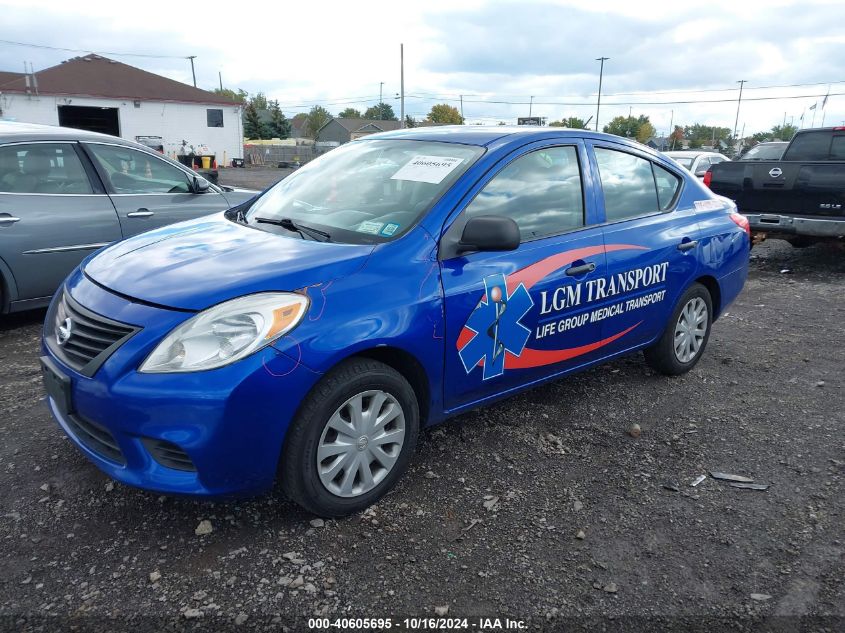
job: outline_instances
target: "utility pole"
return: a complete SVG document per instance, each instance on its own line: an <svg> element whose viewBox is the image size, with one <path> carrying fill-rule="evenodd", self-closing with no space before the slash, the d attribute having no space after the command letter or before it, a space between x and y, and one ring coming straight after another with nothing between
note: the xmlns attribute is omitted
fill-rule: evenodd
<svg viewBox="0 0 845 633"><path fill-rule="evenodd" d="M674 113L673 108L670 112L670 119L669 136L671 139L671 149L674 149L675 139L674 134L674 130L673 119Z"/></svg>
<svg viewBox="0 0 845 633"><path fill-rule="evenodd" d="M405 119L404 96L404 45L400 42L400 129L405 128Z"/></svg>
<svg viewBox="0 0 845 633"><path fill-rule="evenodd" d="M602 85L603 75L603 66L605 61L611 59L608 57L601 57L596 59L596 61L600 61L600 74L597 101L596 122L595 127L596 131L599 131L599 119L600 105Z"/></svg>
<svg viewBox="0 0 845 633"><path fill-rule="evenodd" d="M382 108L382 104L383 100L382 98L383 88L384 82L380 82L380 86L379 107L379 114L378 119L381 120L383 116Z"/></svg>
<svg viewBox="0 0 845 633"><path fill-rule="evenodd" d="M192 73L193 81L193 85L196 89L196 78L194 64L194 59L196 58L196 54L191 56L187 56L190 61Z"/></svg>
<svg viewBox="0 0 845 633"><path fill-rule="evenodd" d="M222 93L223 89L222 76L222 72L220 71L218 71L219 79L219 84L220 90Z"/></svg>
<svg viewBox="0 0 845 633"><path fill-rule="evenodd" d="M533 116L532 115L533 105L533 101L534 95L530 96L529 111L529 117Z"/></svg>
<svg viewBox="0 0 845 633"><path fill-rule="evenodd" d="M462 120L464 119L463 102L463 95L459 95L460 97L460 111Z"/></svg>
<svg viewBox="0 0 845 633"><path fill-rule="evenodd" d="M784 114L782 128L783 129L785 128L786 122L787 112L784 112Z"/></svg>
<svg viewBox="0 0 845 633"><path fill-rule="evenodd" d="M736 82L740 84L738 100L736 117L734 131L734 142L736 142L736 137L737 133L738 123L741 101L742 93L744 84L748 80L739 80Z"/></svg>

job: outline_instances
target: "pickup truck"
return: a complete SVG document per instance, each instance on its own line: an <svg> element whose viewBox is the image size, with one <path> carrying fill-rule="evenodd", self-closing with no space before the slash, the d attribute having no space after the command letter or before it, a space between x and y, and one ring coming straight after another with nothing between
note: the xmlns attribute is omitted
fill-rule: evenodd
<svg viewBox="0 0 845 633"><path fill-rule="evenodd" d="M732 161L714 165L705 176L704 183L715 193L733 200L741 213L747 217L757 240L767 237L784 239L799 247L823 240L845 237L845 126L802 130L795 135L779 161Z"/></svg>

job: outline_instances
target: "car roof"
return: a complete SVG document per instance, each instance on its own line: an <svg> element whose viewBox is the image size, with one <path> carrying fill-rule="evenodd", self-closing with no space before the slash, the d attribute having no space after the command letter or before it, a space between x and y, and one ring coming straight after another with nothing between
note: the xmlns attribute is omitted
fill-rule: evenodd
<svg viewBox="0 0 845 633"><path fill-rule="evenodd" d="M121 138L99 133L64 127L0 120L0 143L53 140L62 141L97 141L123 144L128 146L149 149L139 144Z"/></svg>
<svg viewBox="0 0 845 633"><path fill-rule="evenodd" d="M486 146L501 139L518 139L524 142L552 138L589 138L609 140L617 142L621 140L631 142L631 139L622 139L618 136L581 129L533 126L494 126L449 125L445 126L429 126L410 128L368 135L358 140L383 139L398 139L424 141L448 142L471 145ZM646 145L641 147L650 150Z"/></svg>

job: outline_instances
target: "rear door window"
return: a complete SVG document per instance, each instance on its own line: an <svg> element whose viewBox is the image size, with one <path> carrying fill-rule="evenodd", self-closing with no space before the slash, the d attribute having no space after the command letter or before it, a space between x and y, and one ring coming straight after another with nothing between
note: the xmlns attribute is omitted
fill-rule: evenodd
<svg viewBox="0 0 845 633"><path fill-rule="evenodd" d="M604 197L606 222L610 223L661 211L651 161L626 152L597 147L594 150L599 169L601 185Z"/></svg>
<svg viewBox="0 0 845 633"><path fill-rule="evenodd" d="M83 166L72 144L64 143L39 143L27 145L9 145L0 147L0 192L13 193L66 194L93 194L93 189Z"/></svg>

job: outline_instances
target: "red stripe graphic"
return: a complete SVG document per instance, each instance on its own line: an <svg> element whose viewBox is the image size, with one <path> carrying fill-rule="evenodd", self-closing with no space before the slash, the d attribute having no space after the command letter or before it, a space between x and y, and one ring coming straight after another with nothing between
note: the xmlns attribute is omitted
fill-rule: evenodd
<svg viewBox="0 0 845 633"><path fill-rule="evenodd" d="M506 351L505 369L524 369L553 364L574 358L594 351L620 338L643 322L639 322L626 329L611 336L592 343L568 349L552 350L540 350L525 348L519 358Z"/></svg>
<svg viewBox="0 0 845 633"><path fill-rule="evenodd" d="M632 249L641 250L648 250L648 248L636 245L620 244L584 247L553 255L517 271L507 276L508 290L512 293L522 282L528 290L542 279L552 273L577 260L589 257L601 253Z"/></svg>

